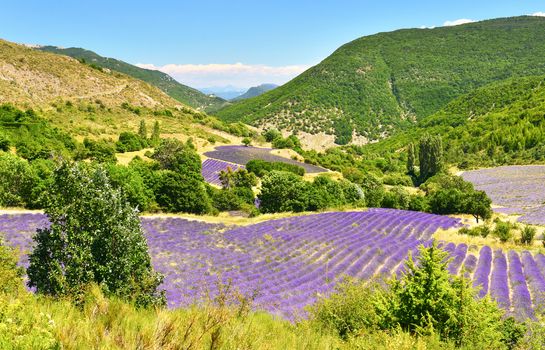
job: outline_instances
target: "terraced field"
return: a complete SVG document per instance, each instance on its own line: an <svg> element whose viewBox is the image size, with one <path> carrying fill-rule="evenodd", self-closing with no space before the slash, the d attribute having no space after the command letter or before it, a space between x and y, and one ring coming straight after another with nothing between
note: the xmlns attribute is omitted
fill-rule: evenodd
<svg viewBox="0 0 545 350"><path fill-rule="evenodd" d="M321 167L296 161L297 160L290 159L272 154L269 152L273 149L265 148L261 148L246 146L218 146L212 151L204 153L204 155L210 158L221 160L228 162L242 165L246 165L250 160L259 159L271 162L282 162L297 165L303 167L307 173L316 173L325 172L328 170Z"/></svg>
<svg viewBox="0 0 545 350"><path fill-rule="evenodd" d="M529 165L531 166L507 166L469 171L463 173L462 176L466 181L472 182L477 189L485 191L495 204L502 207L496 208L495 211L507 214L521 214L519 221L531 224L545 225L545 166Z"/></svg>
<svg viewBox="0 0 545 350"><path fill-rule="evenodd" d="M243 294L257 294L255 306L289 319L305 316L304 307L330 292L345 275L366 280L374 276L401 274L409 252L415 252L420 244L430 245L432 235L439 229L447 229L461 226L458 219L416 212L387 209L371 209L364 212L335 212L298 216L268 221L248 226L227 226L173 217L157 218L142 218L155 268L166 276L163 287L166 291L169 307L191 304L208 294L213 296L217 291L217 282L230 283ZM453 256L448 269L454 274L464 273L473 280L475 286L481 287L481 296L489 294L509 313L521 318L531 317L542 302L545 289L545 255L501 250L443 242L443 247ZM46 218L40 214L0 215L0 232L4 233L8 244L21 247L26 254L31 248L31 236L36 228L47 224ZM24 253L20 263L26 264Z"/></svg>

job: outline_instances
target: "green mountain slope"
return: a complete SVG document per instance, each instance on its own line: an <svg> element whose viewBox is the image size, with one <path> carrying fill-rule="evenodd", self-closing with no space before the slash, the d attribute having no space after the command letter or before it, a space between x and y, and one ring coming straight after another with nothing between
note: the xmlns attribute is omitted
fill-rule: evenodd
<svg viewBox="0 0 545 350"><path fill-rule="evenodd" d="M399 128L437 112L451 100L481 86L511 77L545 74L545 68L545 18L524 16L484 21L457 26L431 29L409 29L363 37L341 47L323 61L286 84L258 97L242 101L220 110L217 114L225 120L234 121L239 120L257 125L274 126L280 129L316 133L322 131L337 135L337 140L343 143L351 139L353 128L359 134L374 140L383 137Z"/></svg>
<svg viewBox="0 0 545 350"><path fill-rule="evenodd" d="M255 86L248 89L245 93L230 100L232 102L250 98L259 96L266 92L276 88L279 85L271 84L260 84L262 85Z"/></svg>
<svg viewBox="0 0 545 350"><path fill-rule="evenodd" d="M373 154L392 159L402 159L405 152L401 152L409 142L415 142L425 133L442 136L447 162L463 168L507 164L545 162L545 75L537 76L513 78L498 82L494 82L455 99L438 112L421 120L417 126L375 144L359 147L357 150L360 155L369 155Z"/></svg>
<svg viewBox="0 0 545 350"><path fill-rule="evenodd" d="M138 67L117 59L100 56L94 52L80 48L61 48L53 46L42 46L37 48L43 51L65 55L81 60L83 59L87 63L126 74L130 76L144 81L157 87L173 98L181 102L199 110L207 110L209 109L216 110L227 102L219 97L207 95L195 89L179 83L170 76L162 72L154 70L150 70Z"/></svg>

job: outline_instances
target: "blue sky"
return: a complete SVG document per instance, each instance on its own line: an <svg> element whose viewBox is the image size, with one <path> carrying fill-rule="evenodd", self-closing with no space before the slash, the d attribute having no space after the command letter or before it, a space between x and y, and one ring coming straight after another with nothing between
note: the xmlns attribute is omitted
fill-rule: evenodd
<svg viewBox="0 0 545 350"><path fill-rule="evenodd" d="M105 56L118 58L134 64L165 71L183 83L200 88L212 86L232 85L243 88L266 82L283 83L326 57L342 44L365 35L402 28L440 26L461 19L478 20L545 12L545 2L535 0L483 1L477 0L437 1L366 1L340 0L212 1L124 1L45 1L3 0L0 25L0 37L13 42L83 47Z"/></svg>

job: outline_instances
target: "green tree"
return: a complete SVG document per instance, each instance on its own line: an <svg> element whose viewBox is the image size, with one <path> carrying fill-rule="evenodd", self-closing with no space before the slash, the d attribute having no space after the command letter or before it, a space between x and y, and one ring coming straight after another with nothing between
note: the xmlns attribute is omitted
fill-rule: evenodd
<svg viewBox="0 0 545 350"><path fill-rule="evenodd" d="M87 286L94 283L98 284L106 295L114 295L139 305L162 305L165 301L164 293L157 290L162 280L162 276L153 270L145 237L139 221L138 212L129 205L122 191L113 187L107 175L107 171L101 166L62 163L54 174L45 211L51 224L48 228L38 229L34 239L36 245L29 257L30 265L27 271L30 286L35 288L40 293L56 296L71 296L78 297Z"/></svg>
<svg viewBox="0 0 545 350"><path fill-rule="evenodd" d="M261 192L258 198L261 200L260 209L264 212L269 213L290 211L299 212L306 210L308 205L309 184L300 177L292 173L276 171L272 171L263 177Z"/></svg>
<svg viewBox="0 0 545 350"><path fill-rule="evenodd" d="M476 292L471 286L469 280L459 276L452 276L448 271L448 253L439 249L435 240L429 248L422 247L419 251L419 262L417 263L410 257L406 268L406 272L400 280L394 280L392 284L391 293L382 294L380 302L376 304L381 312L381 326L390 329L398 326L407 331L420 334L433 333L437 334L444 340L451 340L459 347L467 346L472 349L479 344L488 348L506 348L509 342L513 342L513 336L504 339L500 336L506 329L509 322L502 319L503 313L496 305L487 298L480 300L476 299ZM518 335L516 341L522 336Z"/></svg>
<svg viewBox="0 0 545 350"><path fill-rule="evenodd" d="M202 165L200 157L189 139L185 144L175 139L164 139L156 149L152 157L154 159L159 162L161 168L163 169L175 171L185 176L193 177L202 181Z"/></svg>
<svg viewBox="0 0 545 350"><path fill-rule="evenodd" d="M433 136L426 134L420 139L419 148L420 181L422 184L429 178L439 173L443 167L443 153L441 137L439 136Z"/></svg>
<svg viewBox="0 0 545 350"><path fill-rule="evenodd" d="M416 152L415 147L413 143L409 143L407 147L407 173L413 177L416 173Z"/></svg>
<svg viewBox="0 0 545 350"><path fill-rule="evenodd" d="M204 183L195 177L186 175L173 171L166 170L161 172L155 191L156 200L159 205L166 210L172 212L183 212L201 214L210 213L212 209L211 202Z"/></svg>
<svg viewBox="0 0 545 350"><path fill-rule="evenodd" d="M146 141L147 139L147 127L144 119L143 118L140 122L138 132L138 136L139 136L141 140Z"/></svg>
<svg viewBox="0 0 545 350"><path fill-rule="evenodd" d="M158 121L155 121L153 128L152 133L150 140L151 141L151 145L155 146L159 145L160 141L160 125Z"/></svg>
<svg viewBox="0 0 545 350"><path fill-rule="evenodd" d="M484 191L473 191L468 194L465 200L464 211L466 213L473 215L477 223L479 222L479 219L487 220L492 217L492 213L491 206L492 202L491 200Z"/></svg>

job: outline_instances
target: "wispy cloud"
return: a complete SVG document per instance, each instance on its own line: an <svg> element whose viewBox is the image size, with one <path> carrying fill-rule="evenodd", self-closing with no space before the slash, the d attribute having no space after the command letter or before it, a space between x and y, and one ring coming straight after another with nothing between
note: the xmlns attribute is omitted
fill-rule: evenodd
<svg viewBox="0 0 545 350"><path fill-rule="evenodd" d="M137 63L136 66L143 68L157 70L161 71L170 75L181 83L197 88L202 88L214 86L225 86L230 85L242 88L246 88L264 83L272 83L280 85L290 80L310 67L309 65L270 66L266 65L250 65L241 63L227 64L169 64L161 66L150 64Z"/></svg>
<svg viewBox="0 0 545 350"><path fill-rule="evenodd" d="M534 16L545 17L545 12L534 12L536 13L532 13L531 16Z"/></svg>
<svg viewBox="0 0 545 350"><path fill-rule="evenodd" d="M443 23L443 26L455 26L463 24L475 22L476 21L471 19L467 19L461 18L463 19L459 19L450 21L448 20Z"/></svg>

